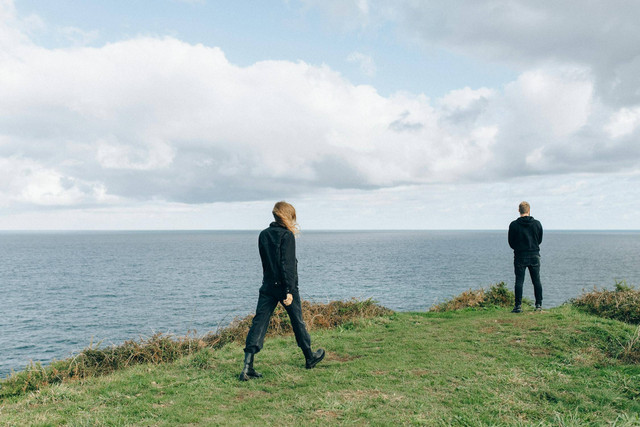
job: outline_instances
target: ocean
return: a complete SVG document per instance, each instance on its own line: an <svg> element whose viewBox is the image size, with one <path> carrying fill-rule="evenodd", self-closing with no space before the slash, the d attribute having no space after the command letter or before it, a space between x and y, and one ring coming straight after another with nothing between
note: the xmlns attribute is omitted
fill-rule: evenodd
<svg viewBox="0 0 640 427"><path fill-rule="evenodd" d="M254 312L261 279L261 269L257 246L258 231L127 231L123 232L1 232L0 238L0 378L23 368L32 360L45 363L71 356L90 344L106 346L160 332L181 335L192 333L200 335L227 325L236 317ZM304 231L296 241L301 297L316 302L372 298L388 308L403 311L422 311L467 289L483 287L502 281L513 287L512 252L506 243L506 231ZM595 287L612 289L616 280L625 280L632 285L640 285L640 231L544 231L541 272L545 308L557 306ZM527 275L523 296L533 299L533 289Z"/></svg>

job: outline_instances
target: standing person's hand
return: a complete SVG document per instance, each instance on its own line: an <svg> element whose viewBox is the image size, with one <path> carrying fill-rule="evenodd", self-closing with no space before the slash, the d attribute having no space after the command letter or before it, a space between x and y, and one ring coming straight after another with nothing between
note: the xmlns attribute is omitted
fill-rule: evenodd
<svg viewBox="0 0 640 427"><path fill-rule="evenodd" d="M293 295L290 293L288 293L286 299L282 301L285 306L289 306L292 303L293 299Z"/></svg>

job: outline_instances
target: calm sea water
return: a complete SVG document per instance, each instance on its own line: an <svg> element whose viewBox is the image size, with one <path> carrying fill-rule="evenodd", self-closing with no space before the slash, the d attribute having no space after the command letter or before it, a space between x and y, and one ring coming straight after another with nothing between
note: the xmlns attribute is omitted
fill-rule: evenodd
<svg viewBox="0 0 640 427"><path fill-rule="evenodd" d="M47 362L68 357L91 343L114 344L159 332L183 335L190 331L202 334L228 324L233 318L253 312L261 279L261 269L257 246L257 231L204 232L110 232L0 233L0 377L23 368L30 360ZM303 298L319 302L353 298L372 298L391 309L420 311L470 288L486 287L501 280L513 285L512 253L506 242L506 231L388 231L318 232L306 231L297 241L301 293ZM571 232L547 231L542 246L542 277L545 307L556 306L594 286L612 288L616 280L625 279L631 284L640 284L640 232ZM525 285L525 296L534 297L528 276Z"/></svg>

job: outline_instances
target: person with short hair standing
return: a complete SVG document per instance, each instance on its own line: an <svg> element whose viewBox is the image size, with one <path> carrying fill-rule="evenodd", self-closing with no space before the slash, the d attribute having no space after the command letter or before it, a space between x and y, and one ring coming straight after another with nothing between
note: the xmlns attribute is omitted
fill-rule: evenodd
<svg viewBox="0 0 640 427"><path fill-rule="evenodd" d="M259 294L256 312L246 339L244 366L239 378L240 382L263 376L253 368L254 357L262 348L271 316L278 303L282 304L290 319L297 343L305 357L307 369L311 369L324 358L325 352L322 348L314 352L311 348L311 340L303 319L300 296L298 289L298 281L295 236L299 231L297 225L295 208L287 202L281 201L276 203L272 211L275 221L271 223L269 227L261 232L258 239L258 244L263 270L263 279Z"/></svg>
<svg viewBox="0 0 640 427"><path fill-rule="evenodd" d="M528 202L524 201L519 204L519 211L520 217L510 223L508 235L508 241L510 246L514 251L515 289L515 305L512 313L518 313L522 312L521 304L522 300L523 286L525 275L525 270L528 269L534 287L535 305L535 311L541 311L543 295L540 277L540 250L539 246L542 241L543 235L543 229L541 223L530 215L530 206Z"/></svg>

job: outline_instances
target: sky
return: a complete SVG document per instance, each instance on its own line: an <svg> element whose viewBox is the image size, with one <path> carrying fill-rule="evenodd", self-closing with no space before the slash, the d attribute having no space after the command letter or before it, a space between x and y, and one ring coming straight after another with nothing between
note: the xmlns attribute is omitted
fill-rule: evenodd
<svg viewBox="0 0 640 427"><path fill-rule="evenodd" d="M640 230L640 5L631 0L584 1L510 0L321 0L223 1L205 0L0 0L0 230L254 229L264 228L270 221L273 203L284 199L296 206L301 229L505 229L517 215L518 202L527 200L545 229Z"/></svg>

